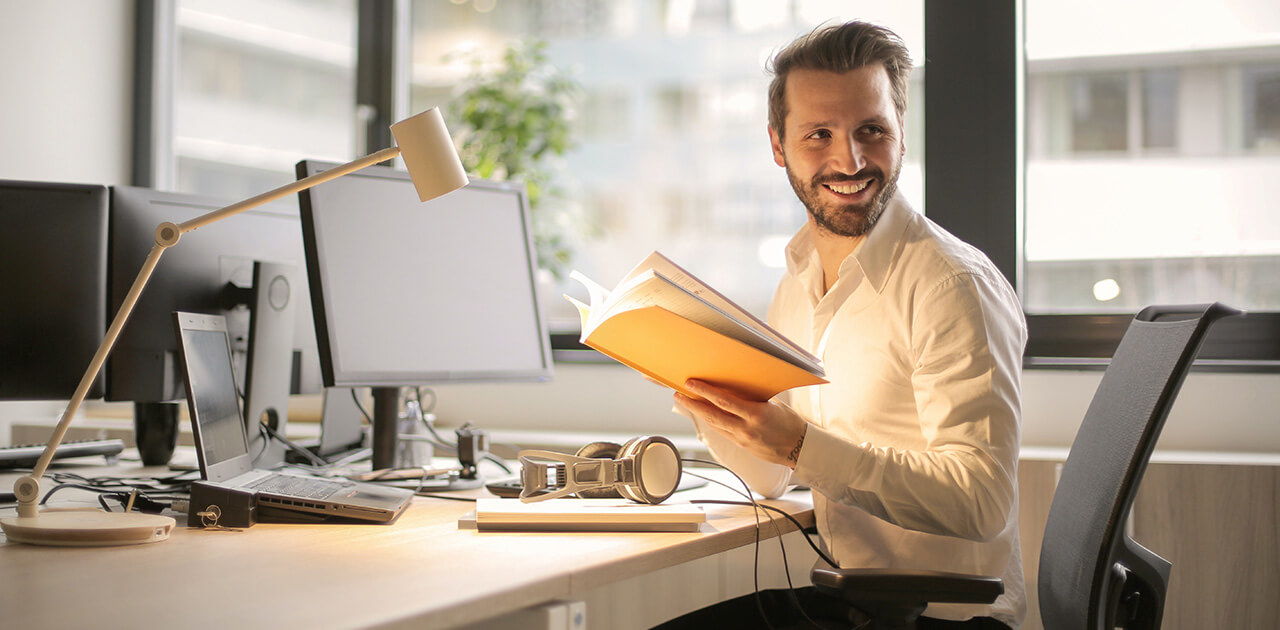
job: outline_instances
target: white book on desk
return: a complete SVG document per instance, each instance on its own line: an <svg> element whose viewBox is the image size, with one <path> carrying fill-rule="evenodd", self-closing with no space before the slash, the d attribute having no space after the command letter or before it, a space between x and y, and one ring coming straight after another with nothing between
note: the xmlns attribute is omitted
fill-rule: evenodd
<svg viewBox="0 0 1280 630"><path fill-rule="evenodd" d="M588 499L560 498L541 502L523 503L517 499L478 499L474 517L475 527L482 531L603 531L654 532L695 532L706 519L705 512L697 506L689 504L671 504L645 505L622 499Z"/></svg>

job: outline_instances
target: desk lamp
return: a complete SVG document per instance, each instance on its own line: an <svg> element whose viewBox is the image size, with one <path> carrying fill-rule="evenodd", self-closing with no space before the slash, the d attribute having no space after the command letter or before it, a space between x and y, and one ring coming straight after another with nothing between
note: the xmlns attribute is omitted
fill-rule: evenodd
<svg viewBox="0 0 1280 630"><path fill-rule="evenodd" d="M128 512L109 512L94 508L57 509L39 510L40 480L74 416L99 372L164 251L177 243L181 235L206 225L375 164L401 156L421 201L425 202L465 186L468 180L439 110L433 108L390 126L397 145L181 223L163 222L155 230L155 243L92 359L70 402L64 411L32 473L17 480L13 488L18 501L18 517L0 519L0 525L10 542L63 546L98 546L136 544L166 540L175 522L167 516Z"/></svg>

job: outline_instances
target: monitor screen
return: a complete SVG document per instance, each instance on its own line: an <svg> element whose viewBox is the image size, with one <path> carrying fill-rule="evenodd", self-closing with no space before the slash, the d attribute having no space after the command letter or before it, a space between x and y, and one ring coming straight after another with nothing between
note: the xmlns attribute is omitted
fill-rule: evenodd
<svg viewBox="0 0 1280 630"><path fill-rule="evenodd" d="M250 312L242 289L252 288L255 261L291 264L297 268L298 285L306 271L296 204L285 202L255 208L187 233L161 257L107 363L106 399L114 401L156 402L185 400L184 383L171 314L177 311L225 315L237 368L236 377L243 380L248 349ZM153 245L155 228L164 221L179 223L225 206L228 202L195 195L119 186L111 189L108 313L114 316ZM304 288L293 292L296 299L291 393L319 393L321 385L309 296Z"/></svg>
<svg viewBox="0 0 1280 630"><path fill-rule="evenodd" d="M303 234L322 371L326 386L390 386L469 382L537 381L551 378L552 366L548 335L537 299L535 258L524 186L475 180L466 187L425 203L420 202L406 172L377 165L300 192ZM298 164L299 178L332 168L333 164L306 161Z"/></svg>
<svg viewBox="0 0 1280 630"><path fill-rule="evenodd" d="M107 187L100 185L33 182L0 180L0 289L0 400L70 400L105 333L109 195ZM86 395L91 398L103 396L103 379L100 375Z"/></svg>

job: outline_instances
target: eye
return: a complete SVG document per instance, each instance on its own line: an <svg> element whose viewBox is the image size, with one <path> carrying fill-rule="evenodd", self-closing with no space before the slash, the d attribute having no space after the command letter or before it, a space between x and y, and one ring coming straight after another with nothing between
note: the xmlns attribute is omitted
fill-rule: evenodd
<svg viewBox="0 0 1280 630"><path fill-rule="evenodd" d="M830 131L826 129L816 129L808 134L805 139L822 140L829 139L831 135Z"/></svg>

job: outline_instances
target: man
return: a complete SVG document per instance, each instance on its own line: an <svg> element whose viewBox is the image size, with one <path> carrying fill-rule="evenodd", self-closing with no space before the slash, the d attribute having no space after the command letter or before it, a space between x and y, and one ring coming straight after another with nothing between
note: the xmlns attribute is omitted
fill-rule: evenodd
<svg viewBox="0 0 1280 630"><path fill-rule="evenodd" d="M676 394L676 406L691 418L710 451L763 495L774 498L798 481L813 488L817 526L824 545L840 566L939 570L1001 576L1007 590L992 606L930 605L919 627L1016 628L1025 616L1025 596L1018 541L1016 475L1019 442L1021 357L1026 338L1025 321L1015 293L990 260L911 209L895 188L905 149L904 119L910 58L901 40L886 28L855 22L818 29L792 43L775 57L769 99L769 131L775 163L785 168L793 189L808 211L808 219L787 247L787 269L770 308L769 323L823 360L829 384L793 390L764 403L743 399L713 385L691 381L689 387L702 401ZM804 599L818 609L820 596L810 591Z"/></svg>

